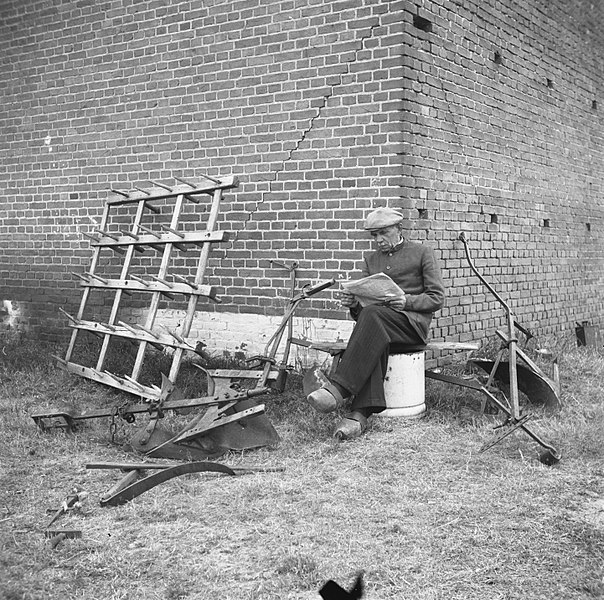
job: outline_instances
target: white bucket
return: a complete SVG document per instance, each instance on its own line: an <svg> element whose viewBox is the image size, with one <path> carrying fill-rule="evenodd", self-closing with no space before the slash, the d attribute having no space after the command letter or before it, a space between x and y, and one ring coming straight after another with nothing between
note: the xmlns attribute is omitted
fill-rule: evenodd
<svg viewBox="0 0 604 600"><path fill-rule="evenodd" d="M387 370L384 381L384 389L387 408L375 416L418 418L426 411L425 400L425 368L424 351L404 354L393 354L389 356Z"/></svg>

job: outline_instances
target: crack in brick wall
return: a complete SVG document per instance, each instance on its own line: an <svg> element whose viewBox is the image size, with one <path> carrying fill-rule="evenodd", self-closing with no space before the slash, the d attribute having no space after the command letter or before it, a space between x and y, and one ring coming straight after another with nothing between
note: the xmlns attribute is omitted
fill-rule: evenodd
<svg viewBox="0 0 604 600"><path fill-rule="evenodd" d="M325 94L321 99L321 104L317 107L315 115L310 120L307 128L299 132L300 134L293 147L288 151L288 155L281 165L281 169L273 171L275 176L272 181L269 181L269 190L262 193L261 198L254 208L248 211L248 216L241 229L245 229L245 224L253 219L255 213L259 211L261 206L265 201L265 197L271 193L270 186L276 179L279 172L284 171L287 163L291 160L293 155L302 145L305 141L307 136L313 129L315 122L320 116L332 96L334 96L337 88L342 85L343 78L350 73L349 65L355 62L357 54L364 48L365 41L371 38L375 29L379 26L379 19L376 19L375 24L371 25L367 34L359 39L359 48L355 52L354 56L343 63L346 67L345 72L339 75L339 81L331 85L329 93ZM232 246L237 242L240 230L238 230L232 240Z"/></svg>

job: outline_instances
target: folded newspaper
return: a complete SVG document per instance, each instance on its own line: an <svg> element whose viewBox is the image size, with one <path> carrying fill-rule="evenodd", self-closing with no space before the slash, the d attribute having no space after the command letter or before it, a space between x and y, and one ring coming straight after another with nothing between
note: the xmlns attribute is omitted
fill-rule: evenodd
<svg viewBox="0 0 604 600"><path fill-rule="evenodd" d="M387 275L383 273L378 273L361 279L352 281L345 281L341 283L342 287L347 291L354 295L363 307L372 304L386 303L393 300L404 298L406 293Z"/></svg>

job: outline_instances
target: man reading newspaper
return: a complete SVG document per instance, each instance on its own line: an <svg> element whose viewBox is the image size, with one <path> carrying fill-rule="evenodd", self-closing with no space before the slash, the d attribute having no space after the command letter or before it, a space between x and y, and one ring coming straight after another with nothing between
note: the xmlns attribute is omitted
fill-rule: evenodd
<svg viewBox="0 0 604 600"><path fill-rule="evenodd" d="M370 290L384 292L384 287L371 280L365 281L366 286L359 291L359 298L344 287L341 297L341 304L348 309L356 323L344 353L329 383L308 395L307 402L321 413L335 411L351 398L350 411L336 427L335 436L341 439L357 438L366 430L368 416L386 409L383 384L391 344L401 350L406 346L412 347L426 344L433 313L442 307L445 295L441 271L431 247L405 239L403 232L403 214L393 208L380 208L368 214L364 227L374 239L378 250L365 255L362 273L364 277L385 273L396 285L398 292L393 288L380 297L377 292L373 298Z"/></svg>

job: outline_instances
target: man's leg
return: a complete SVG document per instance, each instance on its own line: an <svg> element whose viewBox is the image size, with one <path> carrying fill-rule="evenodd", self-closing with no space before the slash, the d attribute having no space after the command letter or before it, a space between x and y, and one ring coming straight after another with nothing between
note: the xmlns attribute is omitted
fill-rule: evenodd
<svg viewBox="0 0 604 600"><path fill-rule="evenodd" d="M409 322L407 316L384 306L374 305L363 308L360 314L342 358L335 372L331 378L335 385L345 390L344 396L354 394L352 409L364 412L378 412L386 406L384 397L383 382L387 366L390 345L394 343L400 346L417 346L425 343ZM364 409L378 409L366 411Z"/></svg>

